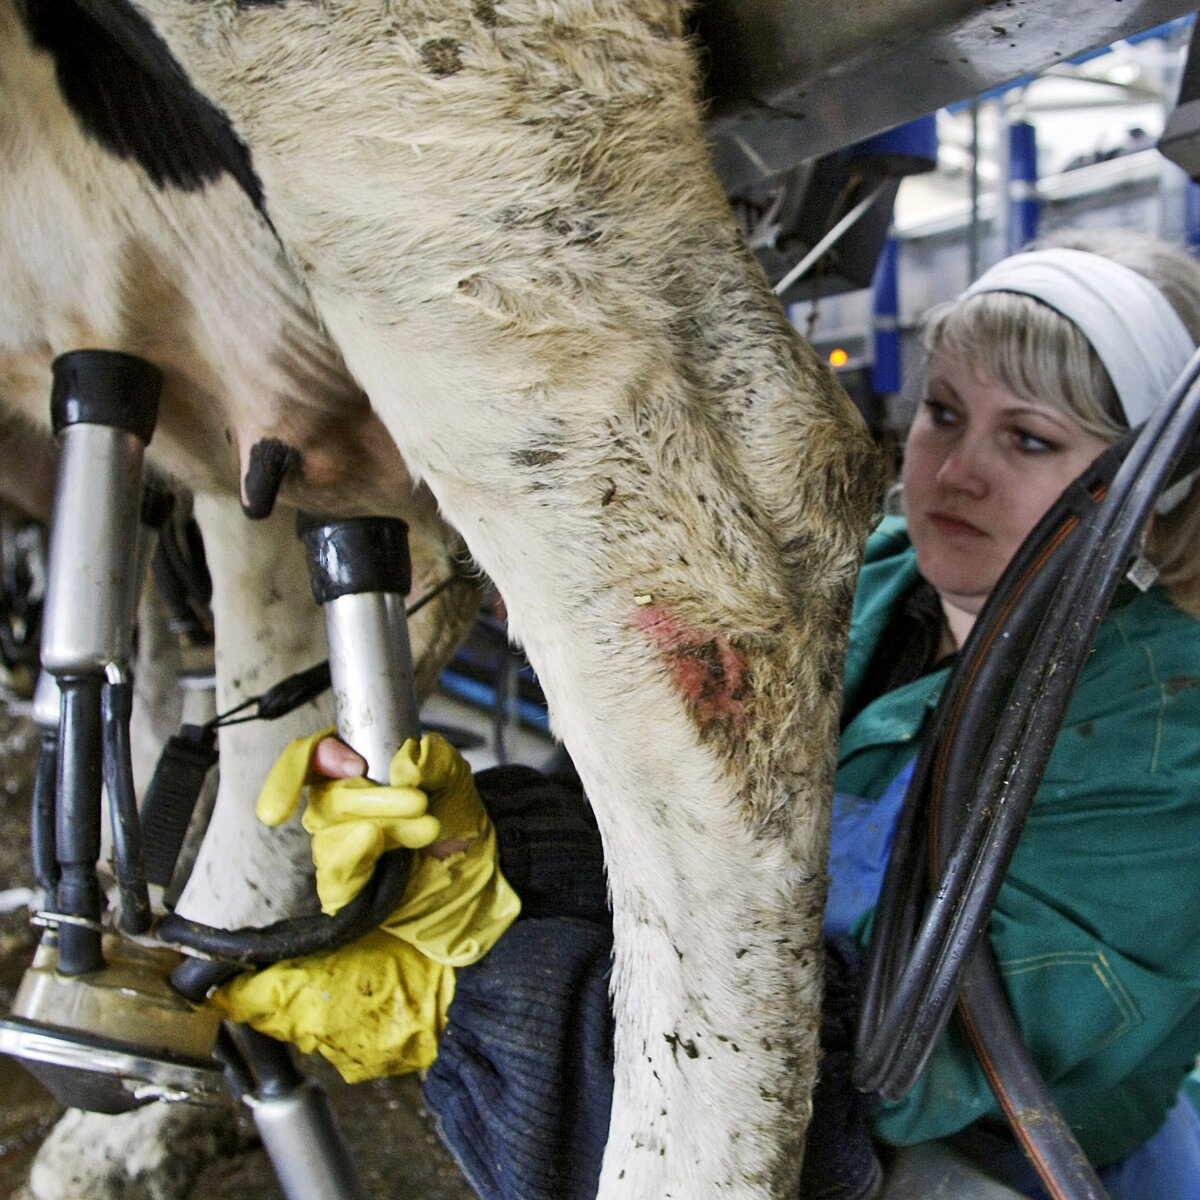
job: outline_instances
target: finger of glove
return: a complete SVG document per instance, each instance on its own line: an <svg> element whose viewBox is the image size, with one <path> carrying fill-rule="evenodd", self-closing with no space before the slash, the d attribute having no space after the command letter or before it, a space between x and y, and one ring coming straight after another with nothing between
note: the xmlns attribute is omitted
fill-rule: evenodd
<svg viewBox="0 0 1200 1200"><path fill-rule="evenodd" d="M422 782L429 794L430 812L442 822L442 838L470 841L479 837L490 826L469 765L444 739L430 737L422 748Z"/></svg>
<svg viewBox="0 0 1200 1200"><path fill-rule="evenodd" d="M418 741L408 740L393 758L389 774L394 784L420 787L429 795L429 811L442 823L441 838L470 842L488 826L487 818L475 787L470 765L440 734L427 734Z"/></svg>
<svg viewBox="0 0 1200 1200"><path fill-rule="evenodd" d="M394 787L378 785L364 779L350 779L310 784L309 797L303 824L310 832L345 821L366 820L381 822L419 818L427 812L428 798L422 790L411 787Z"/></svg>
<svg viewBox="0 0 1200 1200"><path fill-rule="evenodd" d="M259 820L269 826L279 825L291 817L297 808L300 796L308 777L309 767L316 745L333 731L327 729L289 743L270 770L259 794L256 805L256 814Z"/></svg>
<svg viewBox="0 0 1200 1200"><path fill-rule="evenodd" d="M420 786L429 794L452 788L457 789L471 784L473 777L470 766L458 750L453 747L440 734L429 734L422 737L417 763L420 774Z"/></svg>
<svg viewBox="0 0 1200 1200"><path fill-rule="evenodd" d="M333 913L357 894L371 877L377 860L384 851L397 848L420 849L436 841L440 831L440 823L433 816L423 816L410 821L392 821L382 824L369 821L351 821L318 830L312 835L312 857L317 870L317 888L324 912Z"/></svg>
<svg viewBox="0 0 1200 1200"><path fill-rule="evenodd" d="M471 777L471 768L462 755L439 734L425 734L418 742L410 738L397 751L389 765L389 781L393 786L416 787L430 793L437 791Z"/></svg>
<svg viewBox="0 0 1200 1200"><path fill-rule="evenodd" d="M370 878L378 859L387 847L383 831L376 825L366 821L345 823L317 831L312 835L312 856L316 871L317 889L323 912L332 915L360 891Z"/></svg>
<svg viewBox="0 0 1200 1200"><path fill-rule="evenodd" d="M345 814L336 820L322 820L314 813L311 804L302 821L306 830L312 835L314 843L319 835L330 834L339 829L366 826L377 830L383 838L385 849L403 848L421 849L437 840L442 831L441 821L432 813L422 813L414 817L386 816L367 812L359 816Z"/></svg>

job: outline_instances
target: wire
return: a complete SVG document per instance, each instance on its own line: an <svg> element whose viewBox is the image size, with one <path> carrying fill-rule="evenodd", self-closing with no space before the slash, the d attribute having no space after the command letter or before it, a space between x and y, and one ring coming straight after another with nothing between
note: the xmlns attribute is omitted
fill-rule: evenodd
<svg viewBox="0 0 1200 1200"><path fill-rule="evenodd" d="M205 728L212 729L224 728L258 720L275 720L293 711L302 704L316 698L330 687L329 664L328 659L287 677L260 694L249 698L213 717L205 724ZM406 610L406 615L410 618L462 577L456 571L439 583ZM239 715L256 706L256 712Z"/></svg>

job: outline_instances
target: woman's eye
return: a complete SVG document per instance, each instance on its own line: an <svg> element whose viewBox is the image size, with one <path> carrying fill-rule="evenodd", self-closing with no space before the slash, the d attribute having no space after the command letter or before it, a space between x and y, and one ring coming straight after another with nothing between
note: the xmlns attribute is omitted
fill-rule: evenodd
<svg viewBox="0 0 1200 1200"><path fill-rule="evenodd" d="M958 418L957 414L950 406L931 398L927 398L924 402L924 407L932 423L936 426L949 426L955 424Z"/></svg>
<svg viewBox="0 0 1200 1200"><path fill-rule="evenodd" d="M1014 438L1018 447L1022 452L1034 454L1050 453L1059 449L1058 444L1043 437L1037 435L1027 430L1017 429L1014 432Z"/></svg>

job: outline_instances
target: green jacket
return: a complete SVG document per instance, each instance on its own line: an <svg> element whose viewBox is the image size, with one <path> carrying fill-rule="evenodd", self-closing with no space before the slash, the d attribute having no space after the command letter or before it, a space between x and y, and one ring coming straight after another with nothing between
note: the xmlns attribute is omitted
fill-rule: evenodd
<svg viewBox="0 0 1200 1200"><path fill-rule="evenodd" d="M1174 607L1162 587L1115 606L1101 625L991 921L990 934L1020 1027L1066 1118L1094 1164L1122 1159L1157 1130L1200 1052L1200 622ZM949 672L945 668L879 698L858 714L842 735L837 790L875 800L915 754ZM938 1139L1000 1109L955 1017L922 1078L906 1099L882 1105L874 1123L878 1137L896 1145ZM917 580L916 560L902 520L886 519L871 539L855 602L845 680L847 698L852 700L895 603Z"/></svg>

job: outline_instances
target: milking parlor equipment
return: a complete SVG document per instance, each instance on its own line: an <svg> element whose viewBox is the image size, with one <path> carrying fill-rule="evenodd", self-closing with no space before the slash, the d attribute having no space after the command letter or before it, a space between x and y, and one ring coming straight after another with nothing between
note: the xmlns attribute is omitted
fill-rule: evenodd
<svg viewBox="0 0 1200 1200"><path fill-rule="evenodd" d="M21 982L11 1016L0 1022L0 1052L15 1056L66 1105L107 1113L126 1112L156 1099L212 1102L228 1085L249 1107L288 1200L367 1200L324 1092L297 1069L286 1046L243 1027L224 1023L205 995L243 968L334 948L377 926L398 904L410 871L408 851L386 853L366 888L335 915L294 916L263 928L224 930L153 911L142 841L153 833L140 820L133 787L129 740L134 612L161 508L143 482L143 456L156 422L161 376L154 366L125 353L88 349L63 355L53 365L51 417L61 450L49 554L41 664L34 715L44 734L33 804L33 861L43 901L33 919L44 931L32 965ZM332 682L338 734L367 759L369 778L386 783L392 753L419 728L404 603L411 577L406 525L391 519L305 520L300 525L313 593L325 614L330 660L278 685L274 714L261 696L258 715L280 715ZM193 803L206 768L205 738L188 726L173 747L187 784L174 789ZM110 910L98 871L105 795L111 823L116 905ZM150 790L164 773L165 754Z"/></svg>

